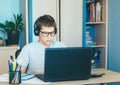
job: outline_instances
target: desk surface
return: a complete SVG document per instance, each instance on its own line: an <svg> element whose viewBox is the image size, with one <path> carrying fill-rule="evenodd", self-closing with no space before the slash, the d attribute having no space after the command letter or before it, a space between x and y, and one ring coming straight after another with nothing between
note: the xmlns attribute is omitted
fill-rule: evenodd
<svg viewBox="0 0 120 85"><path fill-rule="evenodd" d="M90 84L103 83L107 83L120 82L120 73L111 71L110 70L100 69L94 69L93 68L92 73L104 73L106 74L101 77L97 78L91 78L87 80L81 80L73 81L69 81L55 82L47 83L50 85L77 85ZM22 83L19 85L38 85L36 84L31 83L33 84L30 83ZM8 82L0 82L0 85L9 85ZM43 84L37 83L40 85L45 85Z"/></svg>

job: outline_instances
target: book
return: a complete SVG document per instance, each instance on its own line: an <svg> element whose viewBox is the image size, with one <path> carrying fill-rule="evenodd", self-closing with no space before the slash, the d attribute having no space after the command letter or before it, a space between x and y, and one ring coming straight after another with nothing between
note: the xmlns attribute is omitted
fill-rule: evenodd
<svg viewBox="0 0 120 85"><path fill-rule="evenodd" d="M86 6L86 22L89 22L90 20L90 7L88 3Z"/></svg>
<svg viewBox="0 0 120 85"><path fill-rule="evenodd" d="M87 26L86 29L86 46L95 46L94 31L94 26Z"/></svg>
<svg viewBox="0 0 120 85"><path fill-rule="evenodd" d="M91 3L90 4L90 22L95 22L95 3L93 2Z"/></svg>
<svg viewBox="0 0 120 85"><path fill-rule="evenodd" d="M101 3L99 2L97 2L96 5L96 12L95 10L96 14L95 13L96 17L96 22L100 22L101 20L102 15L101 12L102 11L101 7Z"/></svg>
<svg viewBox="0 0 120 85"><path fill-rule="evenodd" d="M89 22L101 22L102 20L102 1L100 0L87 0L86 9L86 21Z"/></svg>

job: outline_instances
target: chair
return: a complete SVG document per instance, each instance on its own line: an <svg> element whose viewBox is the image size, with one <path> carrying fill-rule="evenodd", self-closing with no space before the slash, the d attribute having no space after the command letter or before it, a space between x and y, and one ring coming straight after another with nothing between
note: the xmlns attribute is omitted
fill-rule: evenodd
<svg viewBox="0 0 120 85"><path fill-rule="evenodd" d="M20 49L16 51L15 54L15 58L16 60L21 51L21 49Z"/></svg>

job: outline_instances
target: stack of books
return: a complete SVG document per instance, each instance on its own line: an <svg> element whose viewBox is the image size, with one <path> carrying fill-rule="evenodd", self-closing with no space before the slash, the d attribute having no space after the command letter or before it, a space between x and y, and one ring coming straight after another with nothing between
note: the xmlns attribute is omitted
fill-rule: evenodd
<svg viewBox="0 0 120 85"><path fill-rule="evenodd" d="M89 22L101 22L102 20L102 1L100 0L87 0L86 13L86 18L87 16L86 21Z"/></svg>
<svg viewBox="0 0 120 85"><path fill-rule="evenodd" d="M95 45L94 34L94 26L87 26L86 29L86 46L95 46L96 44Z"/></svg>

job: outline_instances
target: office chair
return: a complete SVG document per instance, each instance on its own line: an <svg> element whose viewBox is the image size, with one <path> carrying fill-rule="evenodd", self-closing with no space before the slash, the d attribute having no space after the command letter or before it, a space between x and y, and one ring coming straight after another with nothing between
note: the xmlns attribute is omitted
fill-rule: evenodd
<svg viewBox="0 0 120 85"><path fill-rule="evenodd" d="M16 60L21 51L21 49L20 49L16 51L15 54L15 58Z"/></svg>

